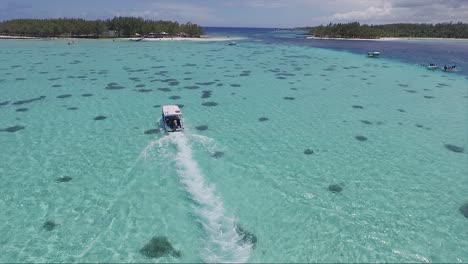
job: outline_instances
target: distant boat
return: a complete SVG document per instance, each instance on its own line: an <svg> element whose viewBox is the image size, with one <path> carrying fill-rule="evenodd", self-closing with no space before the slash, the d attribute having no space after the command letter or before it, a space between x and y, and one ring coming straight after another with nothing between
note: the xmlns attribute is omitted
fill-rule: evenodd
<svg viewBox="0 0 468 264"><path fill-rule="evenodd" d="M229 41L228 46L233 46L238 44L235 42L230 42Z"/></svg>
<svg viewBox="0 0 468 264"><path fill-rule="evenodd" d="M144 40L144 37L140 37L142 38L133 39L129 39L130 41L134 41L138 42Z"/></svg>
<svg viewBox="0 0 468 264"><path fill-rule="evenodd" d="M380 56L380 52L376 51L371 51L367 53L368 57L378 57Z"/></svg>
<svg viewBox="0 0 468 264"><path fill-rule="evenodd" d="M175 105L164 105L166 106L162 106L162 119L163 125L166 131L169 132L176 132L184 130L184 122L182 116L181 110L180 110L179 106Z"/></svg>
<svg viewBox="0 0 468 264"><path fill-rule="evenodd" d="M444 67L442 69L445 71L457 71L457 67L456 69L457 66L453 64L449 65L444 65Z"/></svg>
<svg viewBox="0 0 468 264"><path fill-rule="evenodd" d="M427 68L427 69L431 70L435 70L439 68L437 64L434 64L432 63L428 65Z"/></svg>

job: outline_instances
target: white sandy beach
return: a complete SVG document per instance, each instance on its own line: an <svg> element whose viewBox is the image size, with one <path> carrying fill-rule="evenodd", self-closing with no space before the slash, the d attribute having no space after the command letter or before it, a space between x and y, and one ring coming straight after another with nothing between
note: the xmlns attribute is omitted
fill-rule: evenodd
<svg viewBox="0 0 468 264"><path fill-rule="evenodd" d="M199 38L181 37L169 37L165 38L145 38L141 41L193 41L197 42L214 41L235 41L245 39L241 37L203 37ZM33 39L56 40L85 40L85 38L69 38L63 37L65 38L56 37L46 38L36 37L14 36L0 35L0 39ZM135 41L141 38L104 38L100 39L92 39L95 40L131 40Z"/></svg>
<svg viewBox="0 0 468 264"><path fill-rule="evenodd" d="M36 37L32 37L18 36L14 36L0 35L0 39L37 39Z"/></svg>
<svg viewBox="0 0 468 264"><path fill-rule="evenodd" d="M203 37L199 38L181 37L169 37L165 38L145 38L140 41L197 41L201 42L208 41L232 41L241 40L245 38L237 37ZM120 40L133 40L135 41L141 38L117 38Z"/></svg>

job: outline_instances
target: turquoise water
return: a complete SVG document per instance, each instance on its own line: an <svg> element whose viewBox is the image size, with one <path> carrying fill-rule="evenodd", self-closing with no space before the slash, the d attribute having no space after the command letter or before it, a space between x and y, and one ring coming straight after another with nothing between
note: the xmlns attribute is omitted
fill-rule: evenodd
<svg viewBox="0 0 468 264"><path fill-rule="evenodd" d="M65 41L0 41L0 48L0 175L2 182L0 186L0 262L381 262L468 262L468 220L458 210L467 201L468 81L464 76L428 71L421 67L384 59L372 59L359 55L316 48L246 42L231 47L223 43L77 41L73 46ZM166 134L158 129L161 104L181 104L187 128L184 133ZM165 236L180 255L168 254L158 258L148 258L139 251L155 236ZM445 144L463 147L465 152L450 151ZM338 184L343 190L337 193L328 190L331 184ZM314 154L305 155L307 148Z"/></svg>

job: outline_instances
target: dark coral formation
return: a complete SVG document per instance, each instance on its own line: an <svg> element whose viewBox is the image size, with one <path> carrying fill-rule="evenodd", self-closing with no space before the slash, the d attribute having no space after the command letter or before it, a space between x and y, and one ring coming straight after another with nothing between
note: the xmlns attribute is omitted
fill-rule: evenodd
<svg viewBox="0 0 468 264"><path fill-rule="evenodd" d="M9 127L1 129L0 128L0 132L9 132L13 133L23 129L25 129L25 127L20 125L16 125L16 126Z"/></svg>
<svg viewBox="0 0 468 264"><path fill-rule="evenodd" d="M22 100L14 102L13 105L20 105L33 102L35 101L39 101L44 99L45 98L47 97L45 96L41 96L34 98L30 99Z"/></svg>
<svg viewBox="0 0 468 264"><path fill-rule="evenodd" d="M202 94L201 98L203 99L210 98L212 94L212 91L208 90L204 90L203 92L202 90Z"/></svg>
<svg viewBox="0 0 468 264"><path fill-rule="evenodd" d="M172 90L169 88L158 88L158 90L165 92L169 92Z"/></svg>
<svg viewBox="0 0 468 264"><path fill-rule="evenodd" d="M117 83L113 82L110 83L109 82L105 89L110 90L117 90L124 89L126 88L122 86Z"/></svg>
<svg viewBox="0 0 468 264"><path fill-rule="evenodd" d="M62 94L64 95L60 95L55 98L63 99L66 98L73 96L70 94Z"/></svg>
<svg viewBox="0 0 468 264"><path fill-rule="evenodd" d="M66 182L68 182L72 180L73 178L69 176L64 176L57 178L56 181L57 182L61 183Z"/></svg>
<svg viewBox="0 0 468 264"><path fill-rule="evenodd" d="M158 129L151 129L147 130L143 133L148 135L155 134L156 134L160 132L160 130Z"/></svg>
<svg viewBox="0 0 468 264"><path fill-rule="evenodd" d="M464 217L468 218L468 201L466 204L465 202L462 206L461 205L459 209L460 213L461 213L465 216Z"/></svg>
<svg viewBox="0 0 468 264"><path fill-rule="evenodd" d="M98 116L93 119L95 120L103 120L107 118L106 116Z"/></svg>
<svg viewBox="0 0 468 264"><path fill-rule="evenodd" d="M151 92L153 90L151 89L139 89L136 91L143 93Z"/></svg>
<svg viewBox="0 0 468 264"><path fill-rule="evenodd" d="M196 126L195 128L200 131L203 131L208 130L208 126L206 125L199 125L201 126Z"/></svg>
<svg viewBox="0 0 468 264"><path fill-rule="evenodd" d="M158 258L169 255L178 258L181 256L181 252L179 250L175 250L172 245L165 236L154 236L141 250L140 248L140 253L149 258Z"/></svg>
<svg viewBox="0 0 468 264"><path fill-rule="evenodd" d="M356 136L355 135L355 139L359 140L360 141L367 141L367 137L360 135Z"/></svg>
<svg viewBox="0 0 468 264"><path fill-rule="evenodd" d="M204 106L213 107L213 106L217 106L219 104L215 102L206 102L201 104Z"/></svg>
<svg viewBox="0 0 468 264"><path fill-rule="evenodd" d="M186 86L183 88L192 90L195 89L199 89L199 86L191 85L193 86Z"/></svg>
<svg viewBox="0 0 468 264"><path fill-rule="evenodd" d="M43 225L42 227L47 231L51 231L55 229L55 228L59 225L54 222L55 221L50 220L47 220Z"/></svg>
<svg viewBox="0 0 468 264"><path fill-rule="evenodd" d="M195 84L199 85L208 86L213 84L216 82L198 82Z"/></svg>
<svg viewBox="0 0 468 264"><path fill-rule="evenodd" d="M216 151L212 156L213 158L218 159L224 156L224 152L218 151Z"/></svg>
<svg viewBox="0 0 468 264"><path fill-rule="evenodd" d="M340 184L332 184L328 186L328 190L334 193L338 193L342 191L343 189L342 185Z"/></svg>
<svg viewBox="0 0 468 264"><path fill-rule="evenodd" d="M306 149L305 151L304 149L304 154L307 155L315 154L314 153L314 151L310 149Z"/></svg>
<svg viewBox="0 0 468 264"><path fill-rule="evenodd" d="M461 153L463 153L464 152L464 148L462 147L450 144L445 144L444 146L448 149L454 152Z"/></svg>

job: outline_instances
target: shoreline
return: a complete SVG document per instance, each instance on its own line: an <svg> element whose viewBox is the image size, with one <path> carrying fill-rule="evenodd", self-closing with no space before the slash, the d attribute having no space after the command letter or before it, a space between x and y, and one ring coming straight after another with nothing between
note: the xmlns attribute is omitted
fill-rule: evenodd
<svg viewBox="0 0 468 264"><path fill-rule="evenodd" d="M464 41L468 41L468 39L466 38L422 38L402 37L386 37L374 39L356 38L329 38L321 37L307 36L306 39L327 40L346 40L367 41L448 41L446 40L453 41L458 41L462 42Z"/></svg>
<svg viewBox="0 0 468 264"><path fill-rule="evenodd" d="M140 39L144 42L161 41L191 41L196 42L217 41L232 41L241 40L245 38L237 37L202 37L198 38L184 37L168 37L166 38L142 38L144 39L138 38L115 38L118 40L123 40L136 41Z"/></svg>
<svg viewBox="0 0 468 264"><path fill-rule="evenodd" d="M145 42L152 41L191 41L195 42L218 41L234 41L246 39L241 37L199 37L201 38L193 37L178 37L156 38L137 38L133 37L129 38L84 38L62 37L36 37L18 36L14 36L0 35L0 40L4 39L7 40L106 40L129 41L136 41L140 39Z"/></svg>

